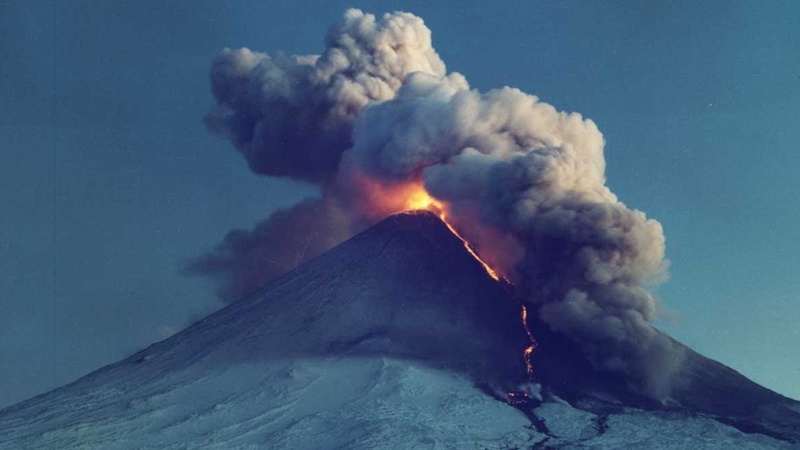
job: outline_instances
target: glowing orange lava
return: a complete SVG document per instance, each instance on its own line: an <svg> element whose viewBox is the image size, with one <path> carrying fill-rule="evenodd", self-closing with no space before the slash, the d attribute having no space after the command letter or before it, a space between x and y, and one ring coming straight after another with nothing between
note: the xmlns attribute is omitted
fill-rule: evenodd
<svg viewBox="0 0 800 450"><path fill-rule="evenodd" d="M500 277L495 270L490 267L477 253L472 247L456 230L448 221L445 209L442 203L433 198L422 188L420 188L412 193L408 198L406 202L406 208L409 210L427 210L436 214L445 224L452 233L461 240L466 250L482 265L485 270L494 280L499 281Z"/></svg>
<svg viewBox="0 0 800 450"><path fill-rule="evenodd" d="M524 360L526 365L526 369L529 377L533 376L533 367L531 362L530 357L533 351L537 348L538 344L531 332L528 326L527 319L527 309L523 304L521 314L524 328L527 335L529 339L531 344L524 351Z"/></svg>
<svg viewBox="0 0 800 450"><path fill-rule="evenodd" d="M438 216L445 224L452 233L461 240L466 250L482 265L484 269L494 280L501 281L501 276L480 257L467 240L463 238L449 222L447 216L447 211L444 204L430 196L423 187L419 186L410 191L405 191L406 198L404 206L406 210L427 210L432 212ZM528 326L527 319L527 309L523 304L521 314L524 329L529 339L530 345L524 349L524 360L526 367L526 371L529 378L533 376L533 367L530 359L531 355L538 345ZM508 393L509 402L513 404L524 402L529 397L524 393ZM504 282L508 283L508 279L502 278Z"/></svg>
<svg viewBox="0 0 800 450"><path fill-rule="evenodd" d="M434 199L423 189L419 189L410 194L406 202L406 208L409 210L429 210L441 215L442 208L442 204L438 201Z"/></svg>

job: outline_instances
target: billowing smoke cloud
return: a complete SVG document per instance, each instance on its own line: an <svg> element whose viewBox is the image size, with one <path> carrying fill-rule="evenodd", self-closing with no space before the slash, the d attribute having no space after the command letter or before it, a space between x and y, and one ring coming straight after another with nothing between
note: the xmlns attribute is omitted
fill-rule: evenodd
<svg viewBox="0 0 800 450"><path fill-rule="evenodd" d="M392 99L408 74L415 72L443 75L446 67L431 46L431 33L420 18L407 13L387 14L380 23L371 15L349 9L341 21L332 27L325 39L326 48L322 55L290 56L279 55L275 57L245 49L225 50L215 58L211 71L212 90L218 104L206 118L206 124L213 130L227 135L247 160L252 170L260 174L293 178L323 183L335 173L342 153L350 147L352 126L362 107L371 102Z"/></svg>
<svg viewBox="0 0 800 450"><path fill-rule="evenodd" d="M680 364L680 355L668 337L655 331L650 324L658 315L658 303L643 286L665 277L664 240L661 225L638 211L627 209L605 185L602 135L593 122L578 115L562 113L519 90L506 88L482 94L469 88L463 77L457 74L441 77L413 73L393 100L366 106L355 125L353 164L373 178L399 180L422 179L427 192L451 205L453 220L479 251L525 292L526 299L537 306L541 318L555 330L576 338L593 362L602 369L625 372L637 378L650 393L666 394L670 377ZM505 243L493 240L481 242L481 227L504 230L515 238ZM497 254L512 251L519 245L524 255L510 266Z"/></svg>
<svg viewBox="0 0 800 450"><path fill-rule="evenodd" d="M334 247L361 229L350 214L342 210L333 197L309 198L292 207L279 210L251 230L234 230L229 232L218 246L207 254L189 262L182 272L191 275L206 275L217 281L219 297L226 301L233 301L239 299L325 250Z"/></svg>
<svg viewBox="0 0 800 450"><path fill-rule="evenodd" d="M307 181L321 185L322 199L307 200L292 208L278 211L250 231L238 230L230 232L212 252L188 263L184 273L206 275L218 282L218 295L225 301L233 301L310 258L334 246L371 223L398 209L369 197L383 193L382 187L354 175L344 187L337 184L336 176L343 153L351 147L353 125L362 108L370 102L392 99L410 73L445 74L445 66L432 47L431 33L420 18L408 13L387 14L381 20L357 10L348 10L342 19L329 30L322 55L290 56L272 56L247 49L225 50L214 59L211 69L212 91L217 103L204 119L208 128L229 138L246 159L254 173Z"/></svg>
<svg viewBox="0 0 800 450"><path fill-rule="evenodd" d="M505 88L482 93L470 89L463 75L448 73L430 44L430 32L419 18L406 13L386 14L381 21L352 9L327 35L322 56L272 57L247 50L223 51L212 67L213 90L219 104L207 118L210 129L227 134L257 173L312 181L322 185L323 199L304 203L292 210L278 212L251 232L233 232L215 251L194 263L194 270L222 278L221 294L231 297L261 285L262 281L286 269L263 266L280 254L285 267L302 262L287 255L297 251L304 236L328 236L306 244L309 257L335 244L362 226L403 208L397 194L406 186L421 187L446 206L448 218L490 264L515 284L553 330L573 337L597 368L626 374L639 389L658 397L665 396L682 356L669 339L650 326L659 313L658 303L644 287L667 276L661 224L622 204L605 184L604 139L593 122L574 113L564 113L517 89ZM260 275L252 276L257 259Z"/></svg>

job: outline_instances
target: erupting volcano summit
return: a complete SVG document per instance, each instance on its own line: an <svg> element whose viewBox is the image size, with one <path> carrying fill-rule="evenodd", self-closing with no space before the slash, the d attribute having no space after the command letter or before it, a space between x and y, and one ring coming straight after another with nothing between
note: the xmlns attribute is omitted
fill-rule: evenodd
<svg viewBox="0 0 800 450"><path fill-rule="evenodd" d="M327 32L321 55L271 55L244 48L223 50L212 63L211 82L216 104L206 116L208 129L229 139L256 174L307 181L319 186L319 195L275 213L251 231L233 230L214 250L190 263L186 272L208 276L218 282L220 297L231 302L311 256L316 255L390 215L413 209L429 209L444 220L493 279L514 283L516 298L527 308L536 308L538 317L555 330L571 337L595 368L623 376L643 394L665 400L685 360L682 349L650 326L662 309L646 286L665 278L664 237L660 223L627 206L606 186L603 136L593 121L575 113L563 112L511 86L483 92L471 88L464 75L448 71L432 45L431 30L415 15L398 11L379 17L350 9Z"/></svg>

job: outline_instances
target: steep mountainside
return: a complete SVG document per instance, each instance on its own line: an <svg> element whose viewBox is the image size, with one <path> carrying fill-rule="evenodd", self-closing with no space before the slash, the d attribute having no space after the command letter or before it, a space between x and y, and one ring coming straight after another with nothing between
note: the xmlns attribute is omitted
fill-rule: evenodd
<svg viewBox="0 0 800 450"><path fill-rule="evenodd" d="M690 351L685 385L665 405L629 392L623 380L593 371L576 347L532 317L528 321L541 346L534 354L536 383L528 382L522 353L529 343L511 288L493 280L440 220L428 212L396 215L168 339L61 388L0 411L0 448L529 448L619 448L624 445L645 448L789 448L800 439L800 407L794 402L759 386L726 367Z"/></svg>

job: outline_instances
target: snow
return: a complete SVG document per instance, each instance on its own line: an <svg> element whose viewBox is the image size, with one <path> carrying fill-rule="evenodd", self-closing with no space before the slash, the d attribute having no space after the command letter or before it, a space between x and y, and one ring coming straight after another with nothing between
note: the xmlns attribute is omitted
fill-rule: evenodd
<svg viewBox="0 0 800 450"><path fill-rule="evenodd" d="M526 448L538 443L561 449L583 448L602 449L636 448L761 449L791 448L788 444L760 435L747 435L709 418L649 413L629 408L605 418L573 407L557 398L545 402L532 412L543 421L548 431L539 433L519 410L478 388L463 375L431 368L417 362L390 358L325 358L281 360L266 363L245 363L228 367L208 368L204 374L195 367L165 374L154 382L129 390L82 384L69 386L38 402L0 414L0 449L171 449L194 448L225 449L483 449ZM82 398L78 405L71 399Z"/></svg>
<svg viewBox="0 0 800 450"><path fill-rule="evenodd" d="M198 448L243 449L255 448L396 449L435 448L506 448L524 445L537 438L525 416L514 408L487 395L462 376L432 369L413 362L387 358L332 358L276 361L269 364L244 364L213 371L200 377L190 369L165 376L157 382L125 393L118 390L90 389L77 410L69 400L75 394L68 389L48 401L44 409L31 408L4 415L0 421L0 448L87 449Z"/></svg>
<svg viewBox="0 0 800 450"><path fill-rule="evenodd" d="M750 450L799 448L788 443L757 434L746 434L732 427L724 425L710 417L698 416L694 417L686 414L655 412L626 408L621 412L604 416L597 415L576 409L562 402L547 402L534 410L535 414L544 421L550 436L544 443L552 448L565 449L582 449L615 450L623 448L654 449L680 449L685 448L709 450L724 450L737 449Z"/></svg>

